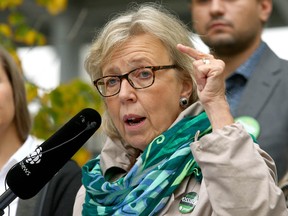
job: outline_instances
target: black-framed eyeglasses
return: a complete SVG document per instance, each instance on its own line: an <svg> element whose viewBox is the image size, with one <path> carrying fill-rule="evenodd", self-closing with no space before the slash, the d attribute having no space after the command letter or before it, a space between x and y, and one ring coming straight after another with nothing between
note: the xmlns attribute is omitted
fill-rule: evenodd
<svg viewBox="0 0 288 216"><path fill-rule="evenodd" d="M164 66L149 66L137 68L125 74L121 75L111 75L102 77L95 80L93 82L95 86L99 92L103 97L110 97L115 95L119 93L121 88L121 84L124 77L134 89L141 89L149 87L154 83L155 77L155 72L159 70L170 69L178 67L175 65L166 65Z"/></svg>

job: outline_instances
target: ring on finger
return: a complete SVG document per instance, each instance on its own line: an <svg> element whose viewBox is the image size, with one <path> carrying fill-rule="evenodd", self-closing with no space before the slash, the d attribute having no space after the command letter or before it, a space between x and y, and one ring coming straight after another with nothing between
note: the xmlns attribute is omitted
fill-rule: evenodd
<svg viewBox="0 0 288 216"><path fill-rule="evenodd" d="M210 60L205 58L202 58L203 63L206 65L210 64Z"/></svg>

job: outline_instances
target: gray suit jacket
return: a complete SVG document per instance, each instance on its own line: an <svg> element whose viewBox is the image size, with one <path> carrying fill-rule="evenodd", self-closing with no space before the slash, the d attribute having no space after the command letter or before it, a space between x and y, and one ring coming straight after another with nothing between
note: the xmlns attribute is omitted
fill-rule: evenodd
<svg viewBox="0 0 288 216"><path fill-rule="evenodd" d="M260 134L257 140L258 140L260 147L268 153L274 160L277 166L278 178L281 179L288 170L288 93L288 61L283 60L276 56L274 52L269 48L267 48L261 58L256 68L246 86L236 112L236 117L246 115L253 117L260 123Z"/></svg>

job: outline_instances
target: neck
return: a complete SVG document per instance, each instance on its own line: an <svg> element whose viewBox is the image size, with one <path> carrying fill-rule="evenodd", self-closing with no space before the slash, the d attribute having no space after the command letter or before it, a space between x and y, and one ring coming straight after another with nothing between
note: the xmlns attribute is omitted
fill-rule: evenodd
<svg viewBox="0 0 288 216"><path fill-rule="evenodd" d="M22 143L18 135L15 125L14 124L4 130L1 130L0 133L0 138L1 136L0 143L0 168L1 170L4 165L15 152L21 147Z"/></svg>

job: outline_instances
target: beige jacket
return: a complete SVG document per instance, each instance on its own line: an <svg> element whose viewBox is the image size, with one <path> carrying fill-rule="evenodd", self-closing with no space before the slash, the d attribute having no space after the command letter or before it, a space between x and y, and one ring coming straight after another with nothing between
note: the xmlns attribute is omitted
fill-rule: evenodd
<svg viewBox="0 0 288 216"><path fill-rule="evenodd" d="M165 208L161 211L160 215L173 216L179 215L200 216L284 216L288 215L283 194L281 190L276 184L276 174L274 163L270 156L260 149L258 145L253 142L250 136L239 123L235 123L220 130L216 130L191 144L191 150L195 158L202 170L203 178L201 185L195 181L194 177L187 177L173 194ZM111 167L117 167L128 171L139 155L135 149L129 148L124 148L120 141L114 142L108 139L101 153L101 166L104 173ZM195 192L200 196L193 211L187 214L180 213L179 208L179 204L182 198L189 192ZM85 188L81 187L76 198L74 209L74 216L80 216L85 195ZM175 123L185 116L198 114L202 107L197 103L184 111L178 118Z"/></svg>

